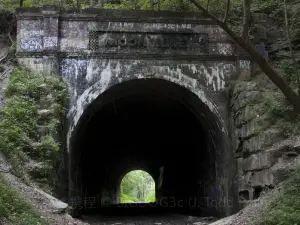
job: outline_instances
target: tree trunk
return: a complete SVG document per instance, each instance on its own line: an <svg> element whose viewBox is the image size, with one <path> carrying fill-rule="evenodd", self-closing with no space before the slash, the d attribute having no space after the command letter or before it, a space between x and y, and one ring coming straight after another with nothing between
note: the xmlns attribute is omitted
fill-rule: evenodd
<svg viewBox="0 0 300 225"><path fill-rule="evenodd" d="M249 41L245 41L245 40L239 37L228 27L226 23L224 23L213 15L211 14L203 7L194 0L190 0L190 2L194 4L199 10L203 11L206 16L210 18L226 32L229 36L249 54L252 60L258 64L260 68L269 78L281 91L287 99L293 106L295 110L299 113L300 113L300 98L278 73L277 73L267 61L255 48Z"/></svg>
<svg viewBox="0 0 300 225"><path fill-rule="evenodd" d="M150 0L150 6L153 11L154 9L154 0Z"/></svg>
<svg viewBox="0 0 300 225"><path fill-rule="evenodd" d="M243 5L243 9L244 13L243 18L243 26L242 35L241 35L244 41L247 42L248 42L248 38L250 25L250 20L251 14L250 10L251 0L244 0Z"/></svg>
<svg viewBox="0 0 300 225"><path fill-rule="evenodd" d="M300 97L300 89L299 72L298 66L293 50L292 42L291 40L289 27L288 16L287 9L286 0L284 0L284 7L285 17L286 29L287 37L289 44L291 58L293 62L296 72L297 85L298 89L298 94Z"/></svg>

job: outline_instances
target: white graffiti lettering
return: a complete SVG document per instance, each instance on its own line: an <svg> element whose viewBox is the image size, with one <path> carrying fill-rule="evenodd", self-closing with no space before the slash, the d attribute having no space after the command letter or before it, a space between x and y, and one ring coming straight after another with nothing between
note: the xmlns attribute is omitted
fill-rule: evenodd
<svg viewBox="0 0 300 225"><path fill-rule="evenodd" d="M132 28L134 27L134 23L124 22L110 22L109 25L109 27L114 28Z"/></svg>
<svg viewBox="0 0 300 225"><path fill-rule="evenodd" d="M211 85L214 91L219 91L223 89L224 90L226 77L230 76L230 75L237 70L236 69L234 65L235 64L223 62L225 63L215 63L211 66L207 67L208 66L201 65L198 71L199 71L199 75L202 76L204 75L206 79L206 86ZM195 71L195 68L193 68L193 71Z"/></svg>
<svg viewBox="0 0 300 225"><path fill-rule="evenodd" d="M20 45L21 49L29 51L33 51L42 50L43 48L42 43L42 39L36 38L32 38L28 39L21 39L20 41Z"/></svg>
<svg viewBox="0 0 300 225"><path fill-rule="evenodd" d="M44 32L43 30L27 30L29 31L25 30L21 30L21 36L25 37L34 36L43 36Z"/></svg>
<svg viewBox="0 0 300 225"><path fill-rule="evenodd" d="M62 50L73 49L85 49L89 46L88 45L87 41L79 39L72 39L62 38L64 39L60 39L60 46Z"/></svg>
<svg viewBox="0 0 300 225"><path fill-rule="evenodd" d="M222 43L218 43L217 45L218 49L218 53L222 55L232 55L233 53L233 49L231 44Z"/></svg>
<svg viewBox="0 0 300 225"><path fill-rule="evenodd" d="M57 45L58 40L57 37L44 37L44 47L47 48L56 47Z"/></svg>
<svg viewBox="0 0 300 225"><path fill-rule="evenodd" d="M61 66L61 73L63 77L71 77L78 78L79 76L83 76L83 74L86 74L87 66L87 62L88 64L89 60L82 60L70 59L66 59L62 61Z"/></svg>
<svg viewBox="0 0 300 225"><path fill-rule="evenodd" d="M240 68L243 69L249 69L250 67L250 61L244 60L240 60Z"/></svg>
<svg viewBox="0 0 300 225"><path fill-rule="evenodd" d="M148 23L144 24L144 29L167 29L171 30L186 29L191 29L192 27L192 25L190 24L171 24L155 23Z"/></svg>

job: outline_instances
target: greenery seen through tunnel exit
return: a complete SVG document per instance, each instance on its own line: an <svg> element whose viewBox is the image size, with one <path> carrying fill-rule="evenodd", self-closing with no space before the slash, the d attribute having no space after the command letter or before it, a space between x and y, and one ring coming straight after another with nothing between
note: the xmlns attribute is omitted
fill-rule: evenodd
<svg viewBox="0 0 300 225"><path fill-rule="evenodd" d="M122 180L120 189L121 191L120 202L123 203L146 202L155 202L155 182L151 175L144 171L140 170L135 170L128 173L124 176Z"/></svg>

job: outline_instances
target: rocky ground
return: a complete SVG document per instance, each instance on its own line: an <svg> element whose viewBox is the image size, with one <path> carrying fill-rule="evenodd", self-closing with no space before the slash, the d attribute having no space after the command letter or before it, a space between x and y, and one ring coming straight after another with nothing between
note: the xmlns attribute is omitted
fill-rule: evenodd
<svg viewBox="0 0 300 225"><path fill-rule="evenodd" d="M255 219L259 218L268 205L281 191L282 183L277 185L274 189L261 194L260 198L250 202L245 208L236 214L226 218L217 221L213 218L193 217L185 215L167 215L143 216L121 217L104 217L91 215L83 216L80 220L71 217L66 211L67 205L42 191L33 184L26 184L10 172L10 165L5 161L4 157L0 153L0 173L5 178L12 188L16 189L19 193L33 205L43 218L44 217L50 224L57 225L126 225L146 225L150 224L161 225L169 225L173 224L180 225L239 225L248 225L255 224ZM300 156L291 162L289 166L300 165ZM7 225L6 223L1 223L0 224Z"/></svg>
<svg viewBox="0 0 300 225"><path fill-rule="evenodd" d="M270 199L270 196L274 196L274 192L279 192L279 188L271 192L264 195L259 199L253 202L237 214L217 221L213 218L195 217L184 215L166 215L144 216L118 217L104 217L91 215L83 216L80 220L71 217L66 211L66 204L43 192L32 184L28 185L24 183L18 178L9 172L9 166L0 154L0 168L2 168L1 174L8 182L15 189L26 199L33 205L43 218L44 217L50 224L57 225L124 225L148 225L152 224L159 225L172 225L170 224L183 225L240 225L251 224L252 220L261 213L262 209L266 206Z"/></svg>
<svg viewBox="0 0 300 225"><path fill-rule="evenodd" d="M161 215L147 216L113 217L91 216L86 216L82 218L85 221L92 225L175 225L173 224L180 225L204 225L211 224L215 219L211 217L196 217L184 215L172 214L163 214Z"/></svg>

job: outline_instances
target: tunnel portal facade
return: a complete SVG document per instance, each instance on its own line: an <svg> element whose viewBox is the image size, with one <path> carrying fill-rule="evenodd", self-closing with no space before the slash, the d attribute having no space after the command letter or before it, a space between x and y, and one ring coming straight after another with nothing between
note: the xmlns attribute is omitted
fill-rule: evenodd
<svg viewBox="0 0 300 225"><path fill-rule="evenodd" d="M70 91L70 101L68 115L68 126L66 130L68 173L68 185L69 202L75 197L87 198L96 202L88 204L98 209L119 203L119 187L122 177L131 170L141 169L149 173L156 182L156 203L170 210L183 210L224 216L233 213L237 208L236 166L231 148L226 89L230 81L236 79L241 72L249 69L249 61L245 61L242 53L221 28L200 13L190 13L92 9L80 10L59 10L51 6L46 6L41 8L17 9L18 32L17 37L17 54L19 62L32 70L46 75L59 74L68 83Z"/></svg>

